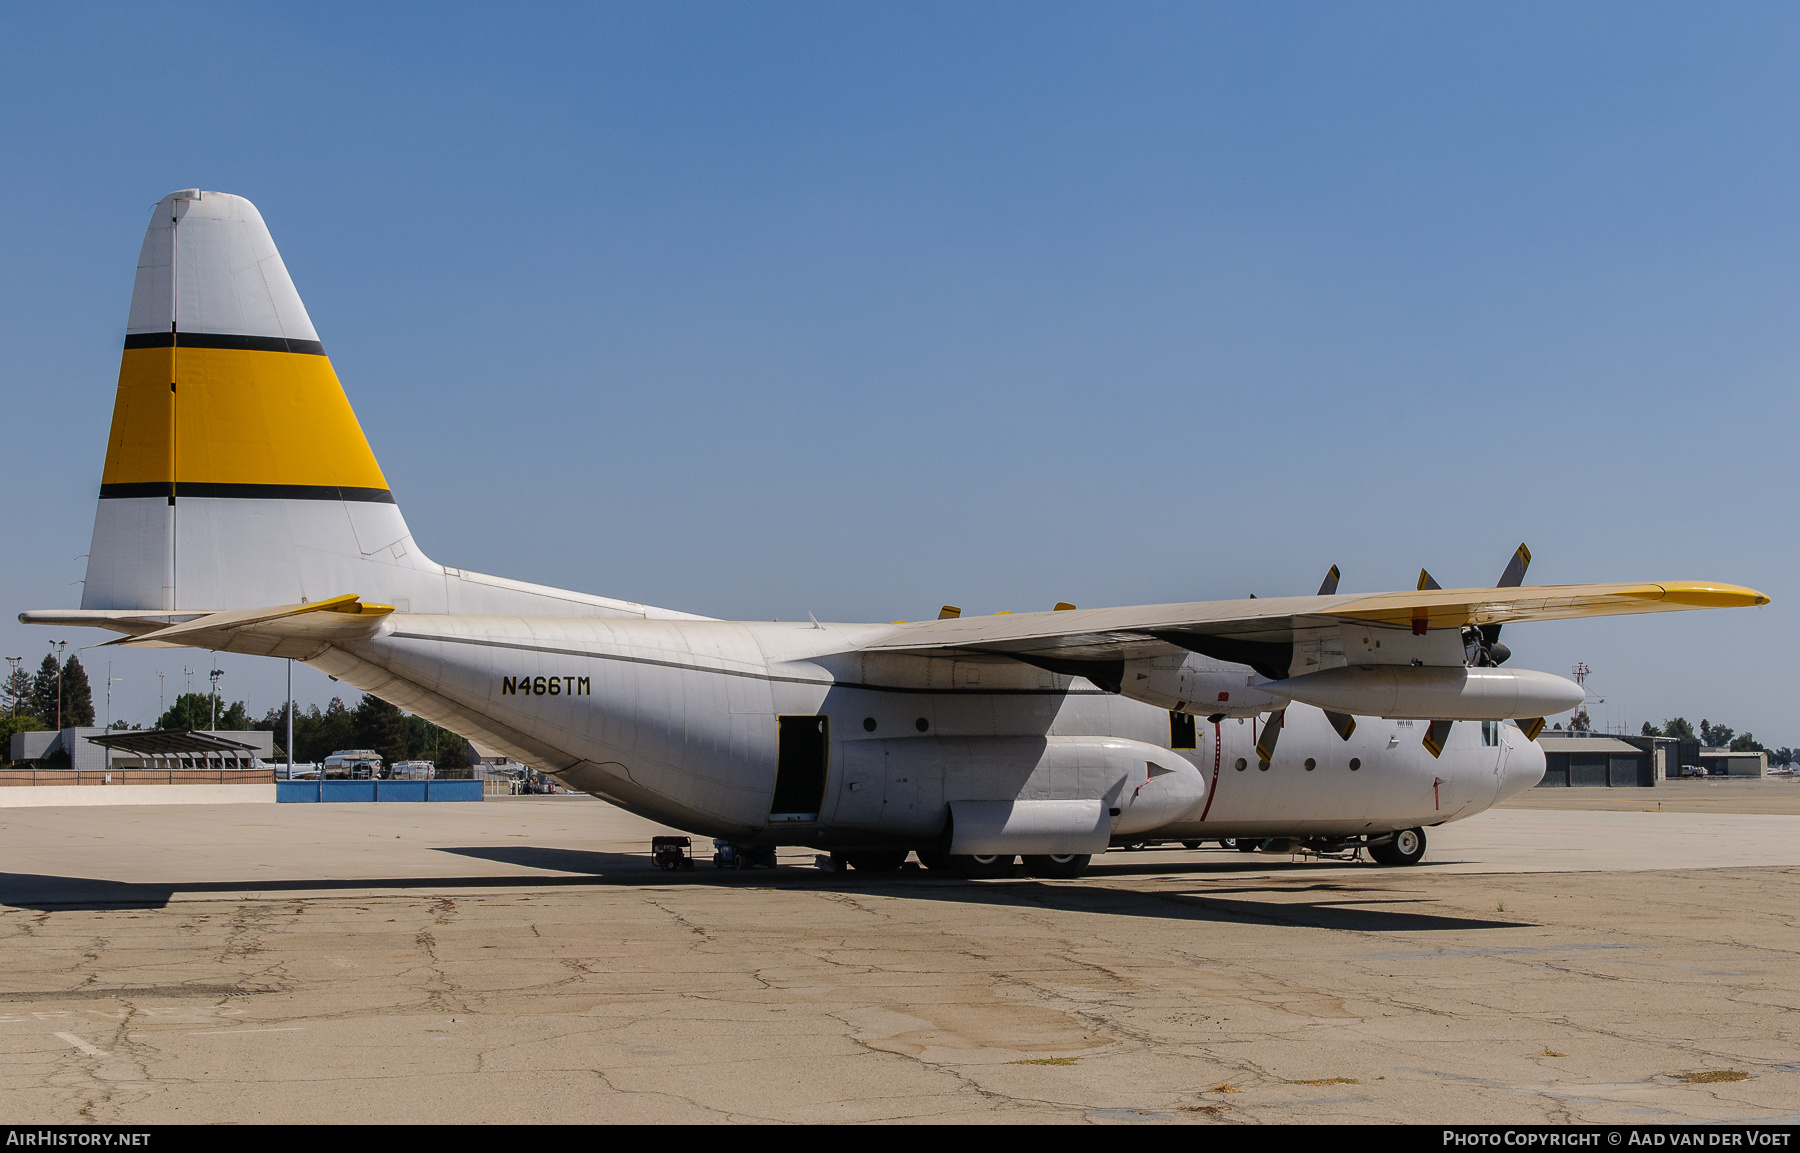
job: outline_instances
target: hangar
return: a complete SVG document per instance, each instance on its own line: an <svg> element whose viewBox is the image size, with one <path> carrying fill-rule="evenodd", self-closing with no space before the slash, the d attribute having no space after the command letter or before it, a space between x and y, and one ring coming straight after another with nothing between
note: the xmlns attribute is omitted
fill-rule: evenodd
<svg viewBox="0 0 1800 1153"><path fill-rule="evenodd" d="M1546 758L1545 776L1537 787L1654 787L1681 777L1684 765L1705 769L1707 776L1757 780L1768 775L1767 752L1737 752L1664 737L1569 731L1545 733L1538 739Z"/></svg>

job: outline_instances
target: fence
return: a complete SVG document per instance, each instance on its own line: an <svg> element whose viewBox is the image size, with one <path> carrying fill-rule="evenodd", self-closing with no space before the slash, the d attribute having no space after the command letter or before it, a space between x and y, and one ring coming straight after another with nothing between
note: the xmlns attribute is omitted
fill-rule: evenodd
<svg viewBox="0 0 1800 1153"><path fill-rule="evenodd" d="M96 770L0 770L0 787L52 785L91 785L234 784L271 784L275 782L274 768L265 767L258 769L113 770L109 772Z"/></svg>

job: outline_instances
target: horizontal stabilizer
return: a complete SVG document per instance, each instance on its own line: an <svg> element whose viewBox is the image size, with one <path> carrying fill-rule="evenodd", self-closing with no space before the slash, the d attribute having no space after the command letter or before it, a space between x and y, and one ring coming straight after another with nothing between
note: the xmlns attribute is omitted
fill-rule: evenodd
<svg viewBox="0 0 1800 1153"><path fill-rule="evenodd" d="M131 647L192 647L231 651L274 651L267 646L290 639L321 645L370 635L385 616L395 611L391 606L362 603L354 593L310 603L213 613L136 636L128 636L106 643ZM250 637L265 643L248 650L238 642Z"/></svg>
<svg viewBox="0 0 1800 1153"><path fill-rule="evenodd" d="M20 623L61 627L95 627L136 636L142 635L208 615L208 610L175 611L157 610L121 610L78 609L74 610L30 610L17 614Z"/></svg>

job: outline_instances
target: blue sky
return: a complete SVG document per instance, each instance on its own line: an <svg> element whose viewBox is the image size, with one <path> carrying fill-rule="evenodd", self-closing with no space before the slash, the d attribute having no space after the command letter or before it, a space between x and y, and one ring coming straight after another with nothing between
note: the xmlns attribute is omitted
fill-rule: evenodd
<svg viewBox="0 0 1800 1153"><path fill-rule="evenodd" d="M1333 562L1350 590L1410 587L1423 564L1446 585L1491 583L1519 540L1532 544L1534 582L1708 578L1754 585L1776 598L1766 609L1511 628L1517 663L1558 672L1586 660L1606 724L1702 715L1793 745L1793 440L1800 276L1800 10L1780 5L659 4L566 6L15 6L0 13L0 139L22 218L0 233L8 488L0 645L37 663L51 634L11 623L15 611L77 602L137 245L156 199L191 185L249 196L262 210L421 545L440 562L732 618L916 619L951 601L971 612L1310 592ZM205 667L206 654L114 653L115 715L151 720L159 670ZM227 694L265 709L281 692L275 663L223 656ZM338 687L304 672L301 697L322 702Z"/></svg>

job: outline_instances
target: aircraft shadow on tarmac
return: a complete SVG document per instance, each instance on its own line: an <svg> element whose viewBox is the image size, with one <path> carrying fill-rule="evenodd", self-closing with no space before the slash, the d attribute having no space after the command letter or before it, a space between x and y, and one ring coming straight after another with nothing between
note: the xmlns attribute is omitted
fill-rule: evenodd
<svg viewBox="0 0 1800 1153"><path fill-rule="evenodd" d="M1235 888L1206 891L1142 891L1025 879L974 882L914 871L892 874L835 874L806 869L715 870L704 866L692 873L669 873L651 868L642 855L526 846L473 846L440 850L448 853L558 873L503 876L488 875L175 882L124 882L105 879L0 872L0 906L42 911L73 910L105 911L164 907L176 896L235 898L278 897L285 893L382 892L400 895L409 890L667 886L671 884L796 888L833 892L877 892L893 897L1108 915L1166 918L1196 922L1256 923L1367 932L1449 931L1529 927L1529 923L1395 908L1404 904L1431 904L1429 900L1341 882L1297 886L1282 877L1243 879ZM1333 899L1293 900L1297 893L1322 891ZM1106 875L1170 870L1106 869Z"/></svg>
<svg viewBox="0 0 1800 1153"><path fill-rule="evenodd" d="M607 878L615 883L668 877L664 871L649 868L648 858L641 854L617 853L526 845L500 845L496 846L446 847L438 851L499 863Z"/></svg>

